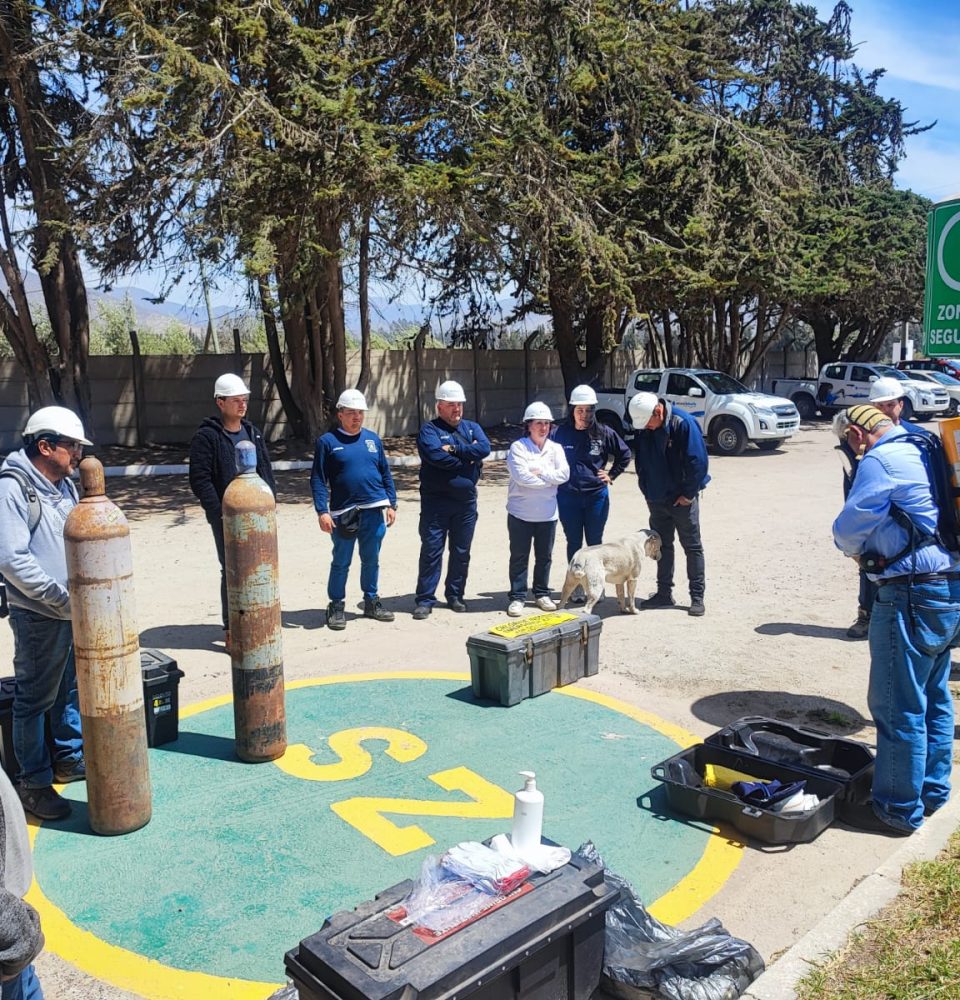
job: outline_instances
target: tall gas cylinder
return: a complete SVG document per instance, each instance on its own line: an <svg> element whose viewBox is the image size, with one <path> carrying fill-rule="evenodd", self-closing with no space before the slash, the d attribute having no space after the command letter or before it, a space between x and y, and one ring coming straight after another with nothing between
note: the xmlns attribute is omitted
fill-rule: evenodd
<svg viewBox="0 0 960 1000"><path fill-rule="evenodd" d="M236 449L238 476L227 486L222 502L230 648L232 670L236 752L241 759L250 762L270 761L282 756L286 748L286 733L275 499L269 487L256 473L256 449L250 441L241 442Z"/></svg>
<svg viewBox="0 0 960 1000"><path fill-rule="evenodd" d="M949 466L951 482L955 491L960 487L960 417L954 417L939 421L939 432ZM957 495L956 504L960 510L960 495Z"/></svg>
<svg viewBox="0 0 960 1000"><path fill-rule="evenodd" d="M147 824L152 816L142 675L140 662L129 529L125 516L106 496L103 466L96 458L86 457L80 464L82 498L65 521L64 534L84 750L90 827L98 834L112 835L131 832Z"/></svg>

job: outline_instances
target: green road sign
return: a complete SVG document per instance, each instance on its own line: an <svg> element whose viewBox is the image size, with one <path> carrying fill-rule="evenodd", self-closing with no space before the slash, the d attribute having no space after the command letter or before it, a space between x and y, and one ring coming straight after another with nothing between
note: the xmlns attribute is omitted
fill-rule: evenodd
<svg viewBox="0 0 960 1000"><path fill-rule="evenodd" d="M936 205L928 215L927 256L924 319L924 352L928 357L960 356L960 196Z"/></svg>

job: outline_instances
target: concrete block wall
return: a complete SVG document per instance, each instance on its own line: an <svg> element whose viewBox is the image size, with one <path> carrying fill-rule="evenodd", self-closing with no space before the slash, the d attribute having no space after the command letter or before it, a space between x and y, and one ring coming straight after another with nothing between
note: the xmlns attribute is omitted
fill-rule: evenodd
<svg viewBox="0 0 960 1000"><path fill-rule="evenodd" d="M133 356L91 356L89 366L93 404L92 431L99 445L137 445L138 407L143 436L148 443L186 444L203 418L216 412L212 396L213 385L219 374L236 370L251 387L250 417L272 442L290 435L274 384L268 355L212 355L141 357L143 375L138 402ZM415 434L421 423L435 415L434 392L439 383L451 378L463 384L467 398L466 415L486 426L520 422L526 404L536 399L551 405L557 418L565 414L564 388L556 351L429 349L421 351L372 351L368 399L371 409L365 424L382 436ZM14 359L0 359L0 450L6 451L20 446L20 433L29 413L26 384ZM770 352L762 374L768 379L783 376L784 365L789 375L816 374L815 354ZM618 351L611 354L597 382L609 387L624 386L630 370L645 362L641 351ZM349 384L355 384L360 368L359 351L352 351L347 358Z"/></svg>

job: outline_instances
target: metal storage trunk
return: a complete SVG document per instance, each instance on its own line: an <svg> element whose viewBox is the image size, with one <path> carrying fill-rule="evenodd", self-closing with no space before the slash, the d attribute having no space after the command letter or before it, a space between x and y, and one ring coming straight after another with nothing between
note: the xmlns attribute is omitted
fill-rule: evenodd
<svg viewBox="0 0 960 1000"><path fill-rule="evenodd" d="M328 919L320 931L305 939L285 956L286 971L297 987L301 1000L520 1000L588 1000L599 984L602 965L606 910L617 900L620 891L605 882L602 870L574 856L569 864L547 875L530 876L531 889L446 936L431 942L386 915L397 907L414 884L409 880L392 887L353 911L341 911Z"/></svg>
<svg viewBox="0 0 960 1000"><path fill-rule="evenodd" d="M765 843L779 845L813 841L837 816L837 801L843 790L843 783L828 776L821 776L776 762L772 762L744 751L731 750L704 742L681 752L650 769L652 776L664 784L668 802L678 812L699 819L727 822L747 836ZM730 791L704 784L707 765L715 765L749 775L761 781L780 780L786 782L805 780L805 791L816 794L820 800L817 808L805 813L786 815L746 803Z"/></svg>
<svg viewBox="0 0 960 1000"><path fill-rule="evenodd" d="M556 687L572 683L583 677L596 674L599 667L599 639L602 623L598 615L553 613L529 617L470 637L467 642L473 691L476 697L498 701L502 706L512 706L524 699L542 694Z"/></svg>

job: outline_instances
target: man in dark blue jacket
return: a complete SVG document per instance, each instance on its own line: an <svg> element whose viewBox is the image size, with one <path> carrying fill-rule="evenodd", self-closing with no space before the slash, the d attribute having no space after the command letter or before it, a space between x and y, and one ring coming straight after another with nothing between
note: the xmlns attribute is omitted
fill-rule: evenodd
<svg viewBox="0 0 960 1000"><path fill-rule="evenodd" d="M221 606L226 645L229 652L228 616L224 553L224 540L221 503L227 487L237 475L235 448L242 441L250 441L255 445L257 456L257 473L276 495L276 489L269 456L262 434L246 417L250 390L239 376L229 373L218 377L214 387L214 399L220 415L204 419L192 440L190 450L189 479L192 491L201 504L212 530L221 572Z"/></svg>
<svg viewBox="0 0 960 1000"><path fill-rule="evenodd" d="M634 453L639 485L650 510L650 528L660 535L662 545L657 574L657 592L639 603L642 609L673 607L674 537L676 532L687 558L687 571L691 602L688 609L689 616L704 615L705 567L699 522L699 494L709 481L707 452L702 433L693 418L652 393L640 392L629 401L629 414L635 430Z"/></svg>
<svg viewBox="0 0 960 1000"><path fill-rule="evenodd" d="M436 601L436 589L440 579L444 547L449 538L449 553L444 595L449 608L455 612L467 611L464 595L472 542L477 519L477 483L481 475L483 459L490 454L490 444L479 424L463 419L464 391L456 381L445 381L436 390L437 417L422 426L417 441L421 461L420 472L421 509L419 525L421 548L413 618L421 620L429 616Z"/></svg>

